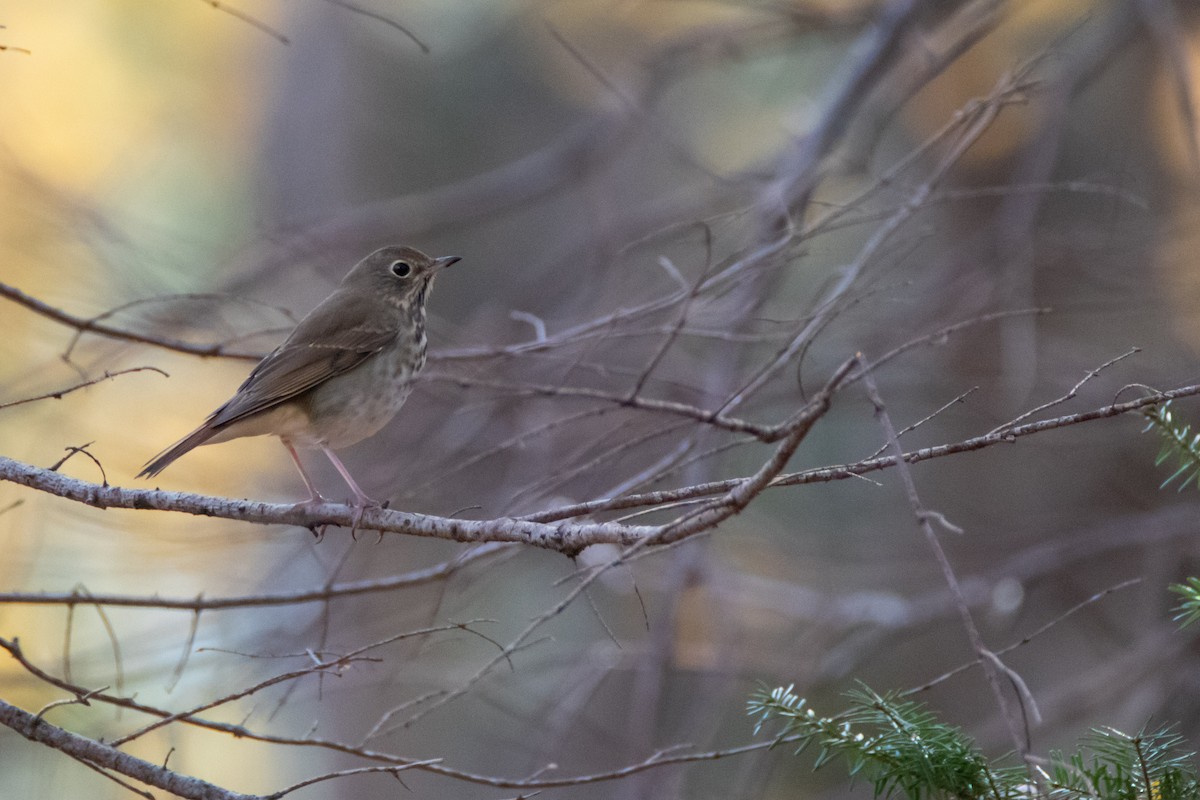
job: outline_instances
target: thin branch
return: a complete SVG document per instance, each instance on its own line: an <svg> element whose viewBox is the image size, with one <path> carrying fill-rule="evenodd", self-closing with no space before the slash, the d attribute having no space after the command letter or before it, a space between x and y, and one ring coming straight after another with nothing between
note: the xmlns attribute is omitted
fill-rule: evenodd
<svg viewBox="0 0 1200 800"><path fill-rule="evenodd" d="M60 399L65 395L117 377L122 375L146 371L154 372L168 378L168 373L156 367L150 366L142 366L110 372L106 371L101 377L89 380L61 389L40 395L7 402L0 402L0 409L8 408L47 399Z"/></svg>
<svg viewBox="0 0 1200 800"><path fill-rule="evenodd" d="M157 800L154 795L147 791L139 789L127 782L122 780L104 769L99 767L87 760L68 754L67 754L77 762L90 769L105 778L113 782L132 793L148 800Z"/></svg>
<svg viewBox="0 0 1200 800"><path fill-rule="evenodd" d="M117 315L139 307L186 301L235 301L242 304L265 308L287 318L291 324L287 327L252 331L224 340L226 346L232 343L270 334L284 336L299 320L289 309L240 296L223 293L204 293L190 292L139 298L116 305L92 317L88 321L93 324L103 322ZM71 364L71 356L86 331L77 328L61 357L65 361Z"/></svg>
<svg viewBox="0 0 1200 800"><path fill-rule="evenodd" d="M57 472L63 465L75 455L80 454L84 455L96 466L100 473L103 487L109 485L103 465L96 456L87 449L94 442L88 442L80 446L69 446L63 449L68 453L48 468L50 472Z"/></svg>
<svg viewBox="0 0 1200 800"><path fill-rule="evenodd" d="M189 718L205 711L257 693L267 688L320 672L325 673L339 673L354 663L365 659L348 656L343 656L327 661L319 661L304 668L273 676L258 683L220 697L189 709L170 714L137 730L111 741L112 746L120 746L143 736L152 731L175 722Z"/></svg>
<svg viewBox="0 0 1200 800"><path fill-rule="evenodd" d="M66 698L51 702L39 709L34 716L36 720L41 721L49 711L55 708L70 705L79 705L90 706L90 698L98 692L106 690L108 686L103 689L87 692L81 694L77 693L74 697Z"/></svg>
<svg viewBox="0 0 1200 800"><path fill-rule="evenodd" d="M986 647L954 570L930 522L931 515L922 505L911 471L903 459L903 452L898 441L896 431L870 372L863 372L864 387L875 409L875 414L884 432L899 466L898 472L909 504L927 543L940 567L947 585L951 590L960 618L973 650L980 659L992 693L1017 749L1023 756L1030 751L1028 737L1023 735L1000 684L999 657Z"/></svg>
<svg viewBox="0 0 1200 800"><path fill-rule="evenodd" d="M987 434L948 444L928 447L903 453L903 461L908 464L980 450L999 444L1011 444L1023 437L1097 420L1107 419L1163 403L1169 400L1200 395L1200 383L1166 391L1155 391L1133 401L1105 406L1088 411L1021 425L999 433ZM585 516L602 512L658 505L714 495L727 491L742 479L726 479L686 487L590 501L528 515L525 519L545 522ZM888 455L847 464L809 469L799 472L782 474L771 483L772 487L815 484L856 477L896 466L896 456Z"/></svg>
<svg viewBox="0 0 1200 800"><path fill-rule="evenodd" d="M230 6L221 0L199 0L201 2L227 14L266 34L282 44L286 45L290 44L290 40L284 35L260 20L244 12Z"/></svg>
<svg viewBox="0 0 1200 800"><path fill-rule="evenodd" d="M143 334L98 322L63 311L4 283L0 283L0 297L5 297L44 317L78 331L92 333L106 338L148 345L168 350L204 357L221 357L253 361L261 360L263 353L254 353L231 351L221 344L198 345L174 339Z"/></svg>
<svg viewBox="0 0 1200 800"><path fill-rule="evenodd" d="M615 406L682 417L733 432L751 434L763 441L770 442L778 439L780 431L778 426L764 425L725 415L720 411L707 410L690 404L584 387L574 386L508 383L481 379L460 375L429 373L421 377L425 380L452 383L462 388L487 388L506 392L515 397L529 396L573 398L605 401Z"/></svg>
<svg viewBox="0 0 1200 800"><path fill-rule="evenodd" d="M377 766L354 768L331 772L301 781L283 789L263 796L263 800L276 800L300 789L320 782L354 775L378 773L388 773L396 776L400 772L416 768L421 768L440 763L443 759L436 758L420 761L416 761L396 766Z"/></svg>
<svg viewBox="0 0 1200 800"><path fill-rule="evenodd" d="M987 313L946 326L931 333L910 340L885 353L865 367L864 371L878 372L879 368L915 348L931 344L935 345L943 342L951 335L961 330L994 321L1020 316L1049 314L1052 309L1043 307L1011 310ZM859 376L854 376L852 380L858 380Z"/></svg>
<svg viewBox="0 0 1200 800"><path fill-rule="evenodd" d="M707 271L700 274L681 303L678 316L673 326L639 376L628 397L629 401L637 398L649 377L675 342L680 332L686 323L690 309L707 275ZM664 256L659 259L663 265L670 265L673 270L678 273L669 259Z"/></svg>
<svg viewBox="0 0 1200 800"><path fill-rule="evenodd" d="M414 34L411 30L400 23L378 12L365 8L344 0L325 0L327 3L380 22L400 32L418 46L424 54L428 54L432 51L429 46Z"/></svg>
<svg viewBox="0 0 1200 800"><path fill-rule="evenodd" d="M564 467L531 485L515 490L504 510L508 511L515 507L520 500L533 493L544 495L579 476L593 470L597 467L655 439L672 435L691 426L689 422L678 422L674 424L649 430L635 437L626 436L623 441L619 434L624 431L619 426L613 432L605 431L598 436L598 443L618 442L585 461L569 468Z"/></svg>
<svg viewBox="0 0 1200 800"><path fill-rule="evenodd" d="M455 558L430 567L383 578L334 584L315 589L281 593L213 598L181 598L90 593L79 590L63 593L26 593L16 592L0 593L0 604L77 606L85 605L184 610L193 612L226 610L253 607L294 605L332 600L365 594L387 592L424 585L447 578L471 563L509 549L511 545L500 543L488 543L470 550Z"/></svg>
<svg viewBox="0 0 1200 800"><path fill-rule="evenodd" d="M1141 583L1143 579L1135 578L1119 583L1093 595L1060 614L1021 639L995 651L996 655L1001 656L1027 644L1085 608L1098 602L1111 594ZM979 658L961 665L919 686L904 691L901 696L908 696L924 692L979 664Z"/></svg>
<svg viewBox="0 0 1200 800"><path fill-rule="evenodd" d="M897 432L897 438L901 437L933 419L954 405L961 403L971 394L978 390L979 386L975 386L961 393L954 398L921 419L905 427ZM886 443L869 456L869 458L875 458L879 456L890 447L890 443Z"/></svg>
<svg viewBox="0 0 1200 800"><path fill-rule="evenodd" d="M443 485L447 479L479 463L513 448L519 448L537 439L548 435L560 428L574 426L587 419L617 412L615 408L606 405L601 407L589 409L553 419L529 429L522 430L504 440L484 449L476 451L468 457L457 461L445 470L433 474L423 481L409 485L401 496L407 498L421 495L423 489L430 486Z"/></svg>
<svg viewBox="0 0 1200 800"><path fill-rule="evenodd" d="M1141 348L1134 347L1124 353L1111 359L1086 373L1083 378L1079 381L1065 394L1060 397L1025 412L1012 420L1001 425L989 431L989 435L999 433L1036 414L1060 404L1067 402L1075 397L1080 389L1088 382L1096 377L1108 367L1135 354L1141 352Z"/></svg>
<svg viewBox="0 0 1200 800"><path fill-rule="evenodd" d="M541 351L593 334L609 330L617 323L636 320L673 307L686 298L687 290L678 289L671 293L652 299L634 307L624 308L568 328L541 341L530 341L504 346L480 346L436 351L430 354L430 361L494 359L499 356L512 356ZM793 235L790 227L775 239L753 249L739 254L727 262L721 270L704 281L701 292L714 291L733 282L753 267L782 252L792 243Z"/></svg>
<svg viewBox="0 0 1200 800"><path fill-rule="evenodd" d="M357 662L375 660L364 657L365 653L400 640L453 630L462 630L482 636L468 627L470 623L451 623L449 624L402 632L351 650L324 661L320 660L315 653L307 653L312 663L304 668L276 675L252 686L225 695L187 710L173 713L111 742L112 746L120 746L168 724L187 719L205 711L251 695L269 687L315 674L326 675L340 675Z"/></svg>

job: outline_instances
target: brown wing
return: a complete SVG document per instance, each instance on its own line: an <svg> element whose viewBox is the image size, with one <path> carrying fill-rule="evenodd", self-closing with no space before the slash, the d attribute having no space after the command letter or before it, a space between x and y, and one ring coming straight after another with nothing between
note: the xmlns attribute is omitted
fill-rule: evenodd
<svg viewBox="0 0 1200 800"><path fill-rule="evenodd" d="M355 297L336 292L319 305L299 323L287 340L258 364L231 399L209 417L206 424L214 428L226 425L279 404L355 367L390 344L398 334L398 325L391 308L372 297Z"/></svg>

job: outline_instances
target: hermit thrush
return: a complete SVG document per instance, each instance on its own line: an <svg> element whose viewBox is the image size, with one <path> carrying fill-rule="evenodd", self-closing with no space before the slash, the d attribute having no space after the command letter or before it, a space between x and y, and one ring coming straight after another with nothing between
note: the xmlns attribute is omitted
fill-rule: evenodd
<svg viewBox="0 0 1200 800"><path fill-rule="evenodd" d="M414 377L426 362L425 301L437 272L460 259L454 256L434 258L410 247L391 246L375 251L353 267L333 293L302 319L285 341L259 363L231 399L211 414L198 428L149 462L138 476L154 476L196 446L267 434L278 436L294 460L314 502L323 501L296 453L296 447L321 449L349 485L359 506L373 504L332 450L358 442L378 431L400 408L411 391Z"/></svg>

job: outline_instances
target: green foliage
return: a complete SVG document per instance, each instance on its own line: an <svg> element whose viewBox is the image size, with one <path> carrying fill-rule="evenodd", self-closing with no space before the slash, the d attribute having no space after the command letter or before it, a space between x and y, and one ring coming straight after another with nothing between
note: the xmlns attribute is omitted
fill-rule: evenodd
<svg viewBox="0 0 1200 800"><path fill-rule="evenodd" d="M942 722L922 706L894 694L880 695L864 686L849 695L849 709L833 716L820 716L788 687L757 691L748 702L748 713L758 718L756 733L772 720L781 720L780 741L798 741L797 754L815 743L821 748L814 765L814 770L839 757L845 760L849 774L870 780L876 798L901 795L911 800L1018 800L1040 798L1047 800L1200 800L1193 753L1184 751L1182 738L1168 729L1129 736L1113 729L1096 730L1082 741L1077 752L1068 756L1054 752L1046 766L1031 772L1026 767L988 758L962 730Z"/></svg>
<svg viewBox="0 0 1200 800"><path fill-rule="evenodd" d="M1176 612L1175 621L1179 622L1181 627L1185 627L1200 618L1200 578L1194 577L1189 577L1186 584L1174 584L1169 587L1170 590L1182 596L1183 600L1174 610Z"/></svg>
<svg viewBox="0 0 1200 800"><path fill-rule="evenodd" d="M1162 439L1162 446L1154 464L1158 466L1173 458L1178 462L1178 466L1172 474L1161 483L1160 488L1164 488L1181 476L1185 479L1178 485L1177 490L1181 491L1190 483L1194 481L1200 486L1200 440L1200 433L1190 435L1190 425L1181 425L1175 421L1169 402L1156 406L1142 412L1148 423L1144 431L1156 430Z"/></svg>
<svg viewBox="0 0 1200 800"><path fill-rule="evenodd" d="M1092 798L1119 800L1193 800L1200 795L1194 761L1194 753L1185 751L1183 738L1166 727L1149 733L1144 730L1131 736L1111 728L1095 730L1082 741L1080 751L1068 758L1059 753L1053 754L1049 795L1057 800L1088 800Z"/></svg>

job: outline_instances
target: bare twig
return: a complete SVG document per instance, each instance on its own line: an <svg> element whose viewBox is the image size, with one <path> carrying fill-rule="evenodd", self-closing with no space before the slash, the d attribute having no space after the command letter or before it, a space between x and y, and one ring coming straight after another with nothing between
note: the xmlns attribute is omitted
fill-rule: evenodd
<svg viewBox="0 0 1200 800"><path fill-rule="evenodd" d="M430 47L413 33L410 29L395 20L380 13L345 0L325 0L327 3L380 22L400 32L418 46L424 54L431 53Z"/></svg>
<svg viewBox="0 0 1200 800"><path fill-rule="evenodd" d="M69 446L63 449L68 453L48 468L50 472L54 472L58 470L69 460L75 455L81 454L87 457L97 468L101 474L102 485L108 486L107 476L103 466L99 459L88 450L93 442L88 442L80 446Z"/></svg>
<svg viewBox="0 0 1200 800"><path fill-rule="evenodd" d="M130 331L65 312L4 283L0 283L0 297L5 297L40 315L77 331L88 332L107 338L147 345L197 356L210 357L216 356L253 361L261 359L264 354L233 351L228 350L223 344L198 345L178 340Z"/></svg>
<svg viewBox="0 0 1200 800"><path fill-rule="evenodd" d="M230 6L221 0L199 0L201 2L227 14L266 34L280 43L286 45L290 44L289 38L260 20L244 12Z"/></svg>
<svg viewBox="0 0 1200 800"><path fill-rule="evenodd" d="M919 420L905 427L897 432L897 439L912 431L939 415L954 405L961 403L971 394L978 390L979 386L975 386L961 393L954 398ZM876 458L889 448L890 444L886 443L873 453L867 458Z"/></svg>
<svg viewBox="0 0 1200 800"><path fill-rule="evenodd" d="M1088 411L1021 425L1000 433L982 435L953 443L923 448L903 453L903 462L910 464L1015 442L1020 438L1098 420L1107 419L1152 406L1177 398L1200 395L1200 383L1166 391L1154 391L1136 400L1105 406ZM741 479L729 479L699 484L687 487L591 501L528 515L530 520L547 521L585 516L601 512L656 505L715 495L727 491ZM821 467L778 476L770 486L776 487L815 484L854 477L895 466L898 460L890 455L858 462L829 467Z"/></svg>
<svg viewBox="0 0 1200 800"><path fill-rule="evenodd" d="M71 607L78 605L115 606L132 608L171 609L199 612L269 606L282 606L321 602L367 594L395 591L428 584L447 578L475 561L487 558L509 549L511 545L500 543L488 543L467 551L458 557L430 567L382 578L334 584L314 589L269 594L211 598L200 596L193 598L99 594L77 590L65 593L26 593L16 592L0 593L0 604L31 605L55 605Z"/></svg>
<svg viewBox="0 0 1200 800"><path fill-rule="evenodd" d="M1011 428L1020 422L1040 412L1069 401L1075 397L1080 389L1089 381L1095 378L1108 367L1141 351L1141 348L1134 347L1124 353L1109 360L1097 367L1089 371L1064 395L1023 413L1012 420L994 428L987 435L999 433Z"/></svg>
<svg viewBox="0 0 1200 800"><path fill-rule="evenodd" d="M257 693L272 686L293 681L313 674L328 675L340 675L357 662L375 660L364 657L364 653L401 640L451 630L465 630L476 633L468 627L469 623L453 623L444 625L403 632L356 648L323 661L313 653L309 653L311 663L307 667L276 675L249 687L230 693L187 710L170 714L133 732L112 741L112 746L119 746L166 725L195 716L205 711Z"/></svg>
<svg viewBox="0 0 1200 800"><path fill-rule="evenodd" d="M1140 577L1124 581L1095 594L1065 611L1019 640L996 651L996 655L1001 656L1027 644L1085 608L1098 602L1111 594L1141 583ZM970 669L980 663L977 659L953 669L919 686L906 690L902 695L907 696L927 691L952 677Z"/></svg>
<svg viewBox="0 0 1200 800"><path fill-rule="evenodd" d="M89 380L58 390L40 395L7 402L0 402L0 409L8 408L47 399L60 399L65 395L84 388L127 374L146 371L154 372L168 378L170 376L161 369L151 366L137 367L119 370L112 372L105 371L101 377Z"/></svg>
<svg viewBox="0 0 1200 800"><path fill-rule="evenodd" d="M602 400L615 406L682 417L733 432L749 433L766 442L778 440L780 430L778 426L764 425L725 415L720 411L711 411L689 404L585 387L512 383L477 379L465 376L431 373L422 377L427 380L453 383L463 388L478 387L503 391L513 396L534 396L594 400Z"/></svg>
<svg viewBox="0 0 1200 800"><path fill-rule="evenodd" d="M1024 755L1029 749L1028 737L1023 735L1000 684L1000 671L996 665L1000 659L985 646L955 572L930 522L930 515L923 506L910 471L904 460L895 429L883 403L871 373L863 372L864 385L899 466L899 476L910 506L929 546L941 569L944 578L951 591L964 628L974 651L981 660L993 695L1018 751Z"/></svg>
<svg viewBox="0 0 1200 800"><path fill-rule="evenodd" d="M678 316L674 324L639 376L628 397L632 401L639 395L646 381L676 340L680 332L686 323L689 311L707 275L706 271L701 273L691 287L681 304ZM665 256L660 258L660 263L670 266L677 274L678 271Z"/></svg>
<svg viewBox="0 0 1200 800"><path fill-rule="evenodd" d="M399 773L410 769L427 767L439 763L444 759L436 758L416 761L397 766L377 766L353 768L328 773L301 781L283 789L263 796L263 800L277 800L302 788L324 781L356 775L378 773L392 774L395 778Z"/></svg>

